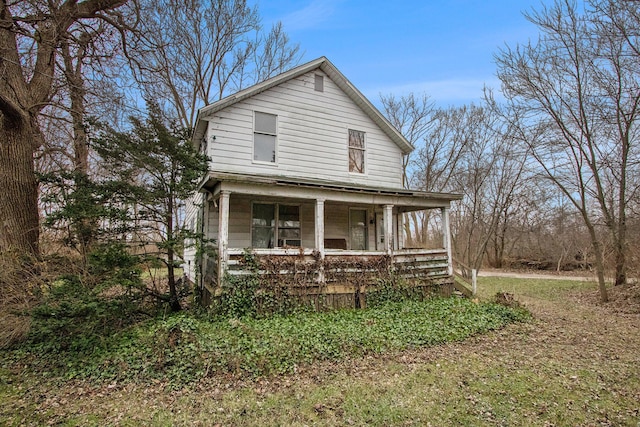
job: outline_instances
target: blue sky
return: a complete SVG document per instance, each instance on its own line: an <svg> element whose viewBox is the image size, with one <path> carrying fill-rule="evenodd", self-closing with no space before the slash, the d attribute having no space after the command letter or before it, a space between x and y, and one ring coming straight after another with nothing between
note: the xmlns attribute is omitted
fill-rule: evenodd
<svg viewBox="0 0 640 427"><path fill-rule="evenodd" d="M510 46L536 39L538 33L534 25L525 19L521 12L540 8L541 0L410 0L404 1L352 0L253 0L258 5L265 28L280 19L293 42L299 43L304 54L303 63L325 55L357 87L374 103L378 104L379 94L427 93L440 107L480 101L484 84L498 90L499 82L495 76L494 53L506 43Z"/></svg>

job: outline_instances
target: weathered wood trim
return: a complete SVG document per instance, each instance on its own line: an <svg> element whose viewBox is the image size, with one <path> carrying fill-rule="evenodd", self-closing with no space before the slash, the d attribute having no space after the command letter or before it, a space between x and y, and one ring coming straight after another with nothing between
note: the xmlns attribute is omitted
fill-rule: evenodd
<svg viewBox="0 0 640 427"><path fill-rule="evenodd" d="M452 250L451 237L450 224L449 209L445 207L441 208L442 218L443 245L447 253L448 263L448 267L447 271L450 276L453 276L453 265Z"/></svg>
<svg viewBox="0 0 640 427"><path fill-rule="evenodd" d="M386 254L391 255L393 251L393 205L384 205L383 210L383 217L385 246Z"/></svg>
<svg viewBox="0 0 640 427"><path fill-rule="evenodd" d="M349 204L378 205L386 205L401 206L403 212L419 209L425 209L449 207L451 202L455 198L441 198L425 196L420 194L396 194L389 192L377 192L366 189L344 188L345 189L324 188L320 186L309 186L292 184L254 181L235 181L231 180L217 181L213 177L203 181L202 186L211 189L214 195L223 190L234 193L265 197L282 198L291 198L307 200L323 199L327 202L337 202Z"/></svg>
<svg viewBox="0 0 640 427"><path fill-rule="evenodd" d="M230 193L226 191L221 191L218 203L219 212L218 231L218 277L220 281L223 277L227 269L228 257L228 247L229 225L229 209Z"/></svg>
<svg viewBox="0 0 640 427"><path fill-rule="evenodd" d="M316 199L315 210L315 247L320 254L321 258L324 258L325 249L324 248L325 231L324 222L324 199Z"/></svg>
<svg viewBox="0 0 640 427"><path fill-rule="evenodd" d="M254 248L249 251L256 255L282 255L294 256L302 254L306 256L312 255L317 250L310 248ZM376 256L385 255L384 251L363 251L351 250L329 249L325 249L325 256L352 256L357 257ZM398 257L422 255L437 255L446 256L446 249L404 249L394 251L394 257ZM242 248L228 248L227 252L229 256L236 256L241 255L247 250Z"/></svg>

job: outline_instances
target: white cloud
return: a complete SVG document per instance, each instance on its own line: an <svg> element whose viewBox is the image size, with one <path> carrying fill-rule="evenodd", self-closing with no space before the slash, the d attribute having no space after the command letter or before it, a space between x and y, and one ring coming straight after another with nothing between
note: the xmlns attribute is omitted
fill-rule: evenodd
<svg viewBox="0 0 640 427"><path fill-rule="evenodd" d="M289 32L313 28L317 28L321 24L329 19L334 14L336 0L314 0L309 4L303 8L288 14L281 19L285 29Z"/></svg>

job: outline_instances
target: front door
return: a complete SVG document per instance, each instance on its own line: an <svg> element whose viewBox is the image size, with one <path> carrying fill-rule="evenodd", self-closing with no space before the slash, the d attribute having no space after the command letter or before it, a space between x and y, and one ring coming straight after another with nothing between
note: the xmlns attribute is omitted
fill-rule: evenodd
<svg viewBox="0 0 640 427"><path fill-rule="evenodd" d="M349 221L350 231L350 250L367 250L367 209L350 209L350 217Z"/></svg>

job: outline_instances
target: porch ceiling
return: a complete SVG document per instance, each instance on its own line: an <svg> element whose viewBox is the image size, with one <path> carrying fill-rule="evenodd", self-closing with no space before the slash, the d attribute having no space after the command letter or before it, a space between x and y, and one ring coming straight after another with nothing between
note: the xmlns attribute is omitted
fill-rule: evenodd
<svg viewBox="0 0 640 427"><path fill-rule="evenodd" d="M217 196L221 191L228 191L234 193L273 197L291 198L313 200L320 199L326 201L382 205L394 205L401 211L408 211L426 208L448 208L451 201L460 200L463 195L450 193L423 192L404 189L399 189L335 184L320 180L302 179L294 179L287 177L210 172L200 185L201 190L205 190Z"/></svg>

